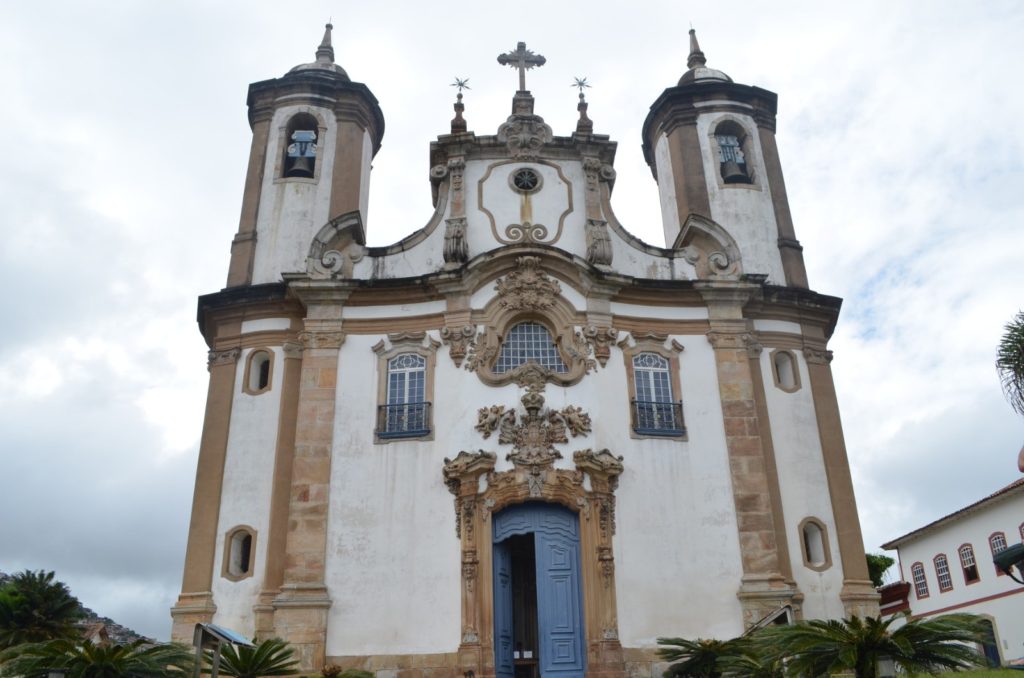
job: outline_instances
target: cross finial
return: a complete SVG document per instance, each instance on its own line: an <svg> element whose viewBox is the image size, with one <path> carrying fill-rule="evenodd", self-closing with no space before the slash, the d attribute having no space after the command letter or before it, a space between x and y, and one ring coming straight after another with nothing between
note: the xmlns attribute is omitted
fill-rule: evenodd
<svg viewBox="0 0 1024 678"><path fill-rule="evenodd" d="M468 84L469 78L462 79L455 76L454 81L450 86L457 87L460 97L462 92L465 88L467 90L472 88Z"/></svg>
<svg viewBox="0 0 1024 678"><path fill-rule="evenodd" d="M574 82L571 86L579 89L579 94L581 101L584 97L584 89L591 87L586 77L581 78L577 77L574 77Z"/></svg>
<svg viewBox="0 0 1024 678"><path fill-rule="evenodd" d="M543 66L546 62L546 58L526 49L525 42L518 42L516 50L508 53L502 54L497 57L499 64L504 65L509 65L519 70L519 92L526 92L525 71L534 67Z"/></svg>

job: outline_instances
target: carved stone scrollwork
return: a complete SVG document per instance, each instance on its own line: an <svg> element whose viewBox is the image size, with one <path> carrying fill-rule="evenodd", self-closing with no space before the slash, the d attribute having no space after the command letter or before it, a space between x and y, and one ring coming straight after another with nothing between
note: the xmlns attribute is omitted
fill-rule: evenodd
<svg viewBox="0 0 1024 678"><path fill-rule="evenodd" d="M468 593L473 594L477 578L478 568L479 564L475 550L464 550L462 556L462 570L463 580Z"/></svg>
<svg viewBox="0 0 1024 678"><path fill-rule="evenodd" d="M561 453L553 446L568 442L568 434L574 437L585 436L591 431L591 418L580 407L568 406L559 411L544 408L544 398L540 391L541 386L530 387L521 400L527 414L518 417L514 410L506 410L503 406L497 405L479 410L476 428L486 439L495 429L499 430L499 444L512 444L514 450L506 457L517 466L529 466L531 474L530 482L531 497L539 489L545 478L538 471L539 467L550 466L554 460L561 458Z"/></svg>
<svg viewBox="0 0 1024 678"><path fill-rule="evenodd" d="M237 360L241 352L239 348L234 348L221 351L212 350L208 352L208 368L229 364L234 364Z"/></svg>
<svg viewBox="0 0 1024 678"><path fill-rule="evenodd" d="M457 367L461 367L462 361L474 345L476 333L474 325L466 325L454 328L446 327L441 328L440 333L443 343L449 346L449 352L452 359Z"/></svg>
<svg viewBox="0 0 1024 678"><path fill-rule="evenodd" d="M340 331L303 331L298 334L298 338L302 343L305 349L339 349L345 340L346 334Z"/></svg>
<svg viewBox="0 0 1024 678"><path fill-rule="evenodd" d="M500 142L506 143L512 157L522 161L536 160L542 147L553 139L553 132L551 127L543 122L543 119L538 116L523 116L513 115L508 118L506 122L499 126L497 137Z"/></svg>
<svg viewBox="0 0 1024 678"><path fill-rule="evenodd" d="M804 345L802 350L806 362L810 364L830 364L833 358L833 351Z"/></svg>
<svg viewBox="0 0 1024 678"><path fill-rule="evenodd" d="M442 164L434 165L430 170L430 178L435 181L439 181L443 179L447 176L448 172L447 166Z"/></svg>
<svg viewBox="0 0 1024 678"><path fill-rule="evenodd" d="M302 357L303 348L304 348L302 343L297 341L285 341L282 347L285 357L289 359L298 359Z"/></svg>
<svg viewBox="0 0 1024 678"><path fill-rule="evenodd" d="M603 368L610 356L610 348L616 341L618 337L618 331L610 327L599 327L592 325L587 325L582 329L582 334L598 362Z"/></svg>
<svg viewBox="0 0 1024 678"><path fill-rule="evenodd" d="M468 245L466 233L466 218L462 217L450 218L446 220L446 228L444 238L443 258L446 263L465 263L468 259Z"/></svg>
<svg viewBox="0 0 1024 678"><path fill-rule="evenodd" d="M706 336L710 344L716 349L750 349L751 346L756 346L758 351L760 350L760 345L754 335L748 332L734 332L713 330L706 333Z"/></svg>
<svg viewBox="0 0 1024 678"><path fill-rule="evenodd" d="M611 265L613 253L606 220L588 219L586 225L586 240L587 246L586 255L589 263L597 265Z"/></svg>
<svg viewBox="0 0 1024 678"><path fill-rule="evenodd" d="M495 288L499 296L499 304L509 310L548 310L554 303L554 297L561 293L561 289L557 281L553 280L539 267L540 257L524 256L517 259L518 269L505 277L498 280Z"/></svg>

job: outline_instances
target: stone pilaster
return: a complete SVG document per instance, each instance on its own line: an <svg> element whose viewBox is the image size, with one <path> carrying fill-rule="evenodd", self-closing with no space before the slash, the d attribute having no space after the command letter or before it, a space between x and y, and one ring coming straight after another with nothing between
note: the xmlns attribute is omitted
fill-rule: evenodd
<svg viewBox="0 0 1024 678"><path fill-rule="evenodd" d="M784 575L776 524L782 521L781 511L772 503L772 482L777 482L770 453L759 417L751 358L760 348L743 315L743 306L755 289L747 284L704 284L698 289L708 306L710 329L707 336L714 349L729 465L740 545L743 574L738 596L743 609L744 624L748 627L784 604L798 605L800 596L794 585Z"/></svg>
<svg viewBox="0 0 1024 678"><path fill-rule="evenodd" d="M275 635L288 639L297 652L301 670L312 671L322 667L326 649L327 611L331 603L325 580L326 548L331 464L339 350L344 340L340 320L340 303L333 309L309 307L304 332L299 335L304 347L299 380L294 452L291 476L283 582L273 603Z"/></svg>
<svg viewBox="0 0 1024 678"><path fill-rule="evenodd" d="M258 602L254 607L256 635L261 639L275 637L273 600L279 595L284 578L292 473L296 434L303 345L296 341L288 341L283 344L284 362L277 438L271 496L270 518L267 534L267 549L264 579Z"/></svg>
<svg viewBox="0 0 1024 678"><path fill-rule="evenodd" d="M844 580L840 595L847 616L875 616L879 614L878 595L869 577L856 503L830 363L833 354L825 348L824 336L806 341L802 352L807 365L821 447L836 528ZM805 337L818 330L804 327Z"/></svg>
<svg viewBox="0 0 1024 678"><path fill-rule="evenodd" d="M210 623L216 610L212 592L212 583L216 550L217 533L222 486L237 368L240 348L210 350L208 363L210 376L206 409L200 447L181 594L171 612L173 621L172 640L191 643L195 623Z"/></svg>

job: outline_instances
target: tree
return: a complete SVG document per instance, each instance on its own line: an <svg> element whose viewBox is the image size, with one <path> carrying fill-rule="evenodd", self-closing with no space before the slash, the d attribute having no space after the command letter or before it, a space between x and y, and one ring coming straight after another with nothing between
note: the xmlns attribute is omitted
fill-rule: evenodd
<svg viewBox="0 0 1024 678"><path fill-rule="evenodd" d="M879 587L883 585L883 576L886 570L895 563L894 559L883 554L874 554L868 553L866 556L869 576L874 586Z"/></svg>
<svg viewBox="0 0 1024 678"><path fill-rule="evenodd" d="M278 639L268 639L253 647L237 647L233 645L227 645L222 648L219 674L241 678L258 678L262 676L282 676L294 674L299 662L293 658L294 650L285 641ZM206 654L206 664L212 663L212 655ZM208 669L203 671L209 673Z"/></svg>
<svg viewBox="0 0 1024 678"><path fill-rule="evenodd" d="M1011 406L1018 413L1024 416L1024 311L1019 311L1015 317L1005 326L1004 333L997 350L996 366L1005 395ZM1018 466L1020 471L1024 472L1024 447L1022 447L1018 459Z"/></svg>
<svg viewBox="0 0 1024 678"><path fill-rule="evenodd" d="M56 639L48 642L24 645L9 649L0 656L0 675L30 678L44 678L51 669L64 669L68 678L171 678L178 676L184 678L190 675L193 668L193 660L191 652L183 646L163 644L149 644L142 640L127 644L96 645L88 641L79 641L68 639Z"/></svg>
<svg viewBox="0 0 1024 678"><path fill-rule="evenodd" d="M54 572L34 572L27 570L11 577L0 589L0 649L27 643L36 643L59 638L69 638L78 636L74 624L82 615L80 603L70 592L66 585L56 580Z"/></svg>
<svg viewBox="0 0 1024 678"><path fill-rule="evenodd" d="M708 678L720 678L723 674L723 668L720 664L720 660L737 652L737 640L724 641L713 639L705 639L689 640L681 638L657 638L658 645L668 646L659 649L657 653L661 658L674 663L664 672L664 678L685 677Z"/></svg>
<svg viewBox="0 0 1024 678"><path fill-rule="evenodd" d="M830 675L835 672L852 670L857 678L876 678L879 659L889 658L906 673L934 673L946 669L957 669L984 664L984 659L973 645L981 640L983 631L979 617L966 614L952 614L929 619L907 620L906 624L894 630L889 629L898 616L887 619L854 616L846 620L812 620L789 626L780 626L762 630L758 635L763 647L779 659L784 658L791 675Z"/></svg>

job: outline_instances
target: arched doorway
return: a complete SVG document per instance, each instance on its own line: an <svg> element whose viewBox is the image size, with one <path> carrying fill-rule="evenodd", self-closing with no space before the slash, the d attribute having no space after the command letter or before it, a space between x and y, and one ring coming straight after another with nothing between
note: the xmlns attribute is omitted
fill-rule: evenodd
<svg viewBox="0 0 1024 678"><path fill-rule="evenodd" d="M498 678L583 678L586 666L582 605L579 526L577 514L559 505L535 502L510 506L493 517L494 637L495 671Z"/></svg>

